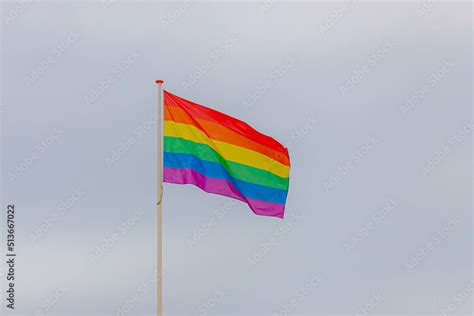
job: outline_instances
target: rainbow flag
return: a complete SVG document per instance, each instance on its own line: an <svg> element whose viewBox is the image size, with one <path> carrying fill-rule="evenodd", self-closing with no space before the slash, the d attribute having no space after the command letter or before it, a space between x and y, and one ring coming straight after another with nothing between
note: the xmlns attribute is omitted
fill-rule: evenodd
<svg viewBox="0 0 474 316"><path fill-rule="evenodd" d="M189 101L164 91L164 158L163 181L168 183L185 184L193 184L207 192L226 196L246 202L255 214L283 218L289 183L290 161L287 148L272 138L256 131L247 124L239 120L214 110Z"/></svg>

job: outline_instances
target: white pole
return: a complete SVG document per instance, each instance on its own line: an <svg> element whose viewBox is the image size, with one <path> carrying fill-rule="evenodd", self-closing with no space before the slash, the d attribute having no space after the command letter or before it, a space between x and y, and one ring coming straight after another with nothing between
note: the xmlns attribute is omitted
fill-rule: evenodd
<svg viewBox="0 0 474 316"><path fill-rule="evenodd" d="M162 222L162 203L163 185L162 187L163 179L163 170L162 166L163 156L162 152L163 148L162 139L163 141L163 129L162 125L163 117L163 109L162 100L163 88L162 90L163 80L156 80L158 87L158 119L157 128L158 144L157 142L158 150L158 168L157 179L158 188L157 219L157 316L163 316L163 303L162 299L163 295L162 288L162 247L163 243Z"/></svg>

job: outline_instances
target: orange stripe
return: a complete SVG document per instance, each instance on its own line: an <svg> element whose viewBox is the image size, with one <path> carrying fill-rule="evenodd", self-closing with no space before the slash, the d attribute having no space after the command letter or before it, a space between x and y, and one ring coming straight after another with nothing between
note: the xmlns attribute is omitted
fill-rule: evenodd
<svg viewBox="0 0 474 316"><path fill-rule="evenodd" d="M290 165L288 157L280 152L261 144L255 142L217 123L192 117L182 109L178 107L165 105L164 110L164 120L193 125L203 131L209 138L239 146L258 152L271 158L283 164L288 166Z"/></svg>

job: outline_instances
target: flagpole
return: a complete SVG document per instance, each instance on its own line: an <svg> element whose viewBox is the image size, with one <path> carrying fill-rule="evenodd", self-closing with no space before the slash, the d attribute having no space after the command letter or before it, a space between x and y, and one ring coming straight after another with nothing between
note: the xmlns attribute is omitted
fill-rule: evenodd
<svg viewBox="0 0 474 316"><path fill-rule="evenodd" d="M163 90L163 80L156 80L158 87L158 102L157 131L158 141L157 145L158 149L158 166L157 179L158 188L157 219L157 316L163 316L163 304L162 299L163 295L162 288L162 248L163 242L162 235L163 237L162 228L162 213L163 175L162 163L163 157L162 155L163 147L162 141L163 137L163 126L162 128L163 114L162 98Z"/></svg>

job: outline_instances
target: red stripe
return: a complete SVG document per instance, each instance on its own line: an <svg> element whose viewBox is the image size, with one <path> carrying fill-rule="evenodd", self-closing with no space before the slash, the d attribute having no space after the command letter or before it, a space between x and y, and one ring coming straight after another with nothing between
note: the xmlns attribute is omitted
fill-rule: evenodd
<svg viewBox="0 0 474 316"><path fill-rule="evenodd" d="M164 106L174 106L182 108L193 116L193 117L217 123L226 127L256 142L271 148L282 153L288 157L288 150L284 146L274 139L268 136L258 132L246 123L242 121L217 111L181 98L166 91L164 91Z"/></svg>

